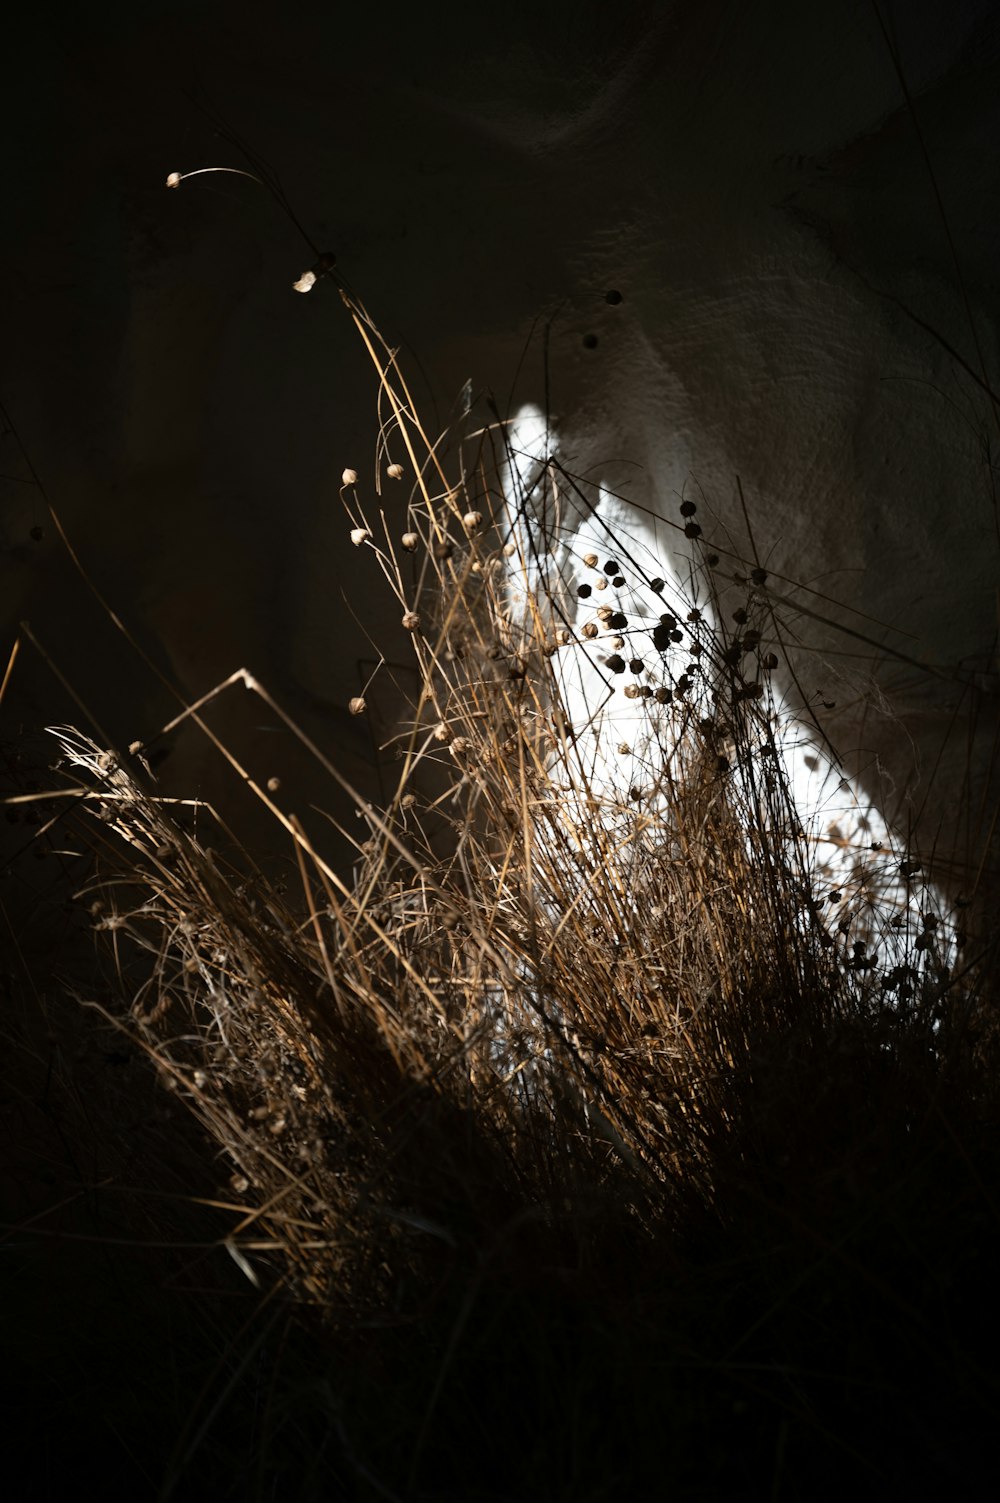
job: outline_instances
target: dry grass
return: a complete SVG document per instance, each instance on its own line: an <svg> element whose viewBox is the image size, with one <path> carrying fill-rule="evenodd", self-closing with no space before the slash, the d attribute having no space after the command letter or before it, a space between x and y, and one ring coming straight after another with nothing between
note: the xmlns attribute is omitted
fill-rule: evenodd
<svg viewBox="0 0 1000 1503"><path fill-rule="evenodd" d="M896 923L884 904L901 858L859 852L852 890L835 903L816 874L777 748L768 652L776 611L761 573L715 564L687 517L703 609L673 622L698 673L683 673L659 645L627 679L613 664L604 675L616 695L627 681L648 750L643 779L617 788L593 769L585 726L569 723L562 666L583 640L564 578L539 552L540 495L516 490L502 424L467 437L449 462L423 432L397 366L361 307L343 296L378 370L383 419L378 474L396 454L412 487L405 545L351 483L342 492L359 547L375 550L411 637L421 687L393 743L399 785L383 808L361 803L365 826L349 881L270 789L256 788L294 849L298 887L280 893L239 850L211 851L143 772L141 747L119 757L71 729L59 733L75 819L98 859L84 897L114 953L120 1004L100 1008L153 1062L163 1084L199 1121L221 1168L230 1254L254 1286L300 1310L328 1367L288 1404L333 1435L342 1497L586 1499L663 1496L805 1496L814 1460L876 1479L904 1443L916 1467L964 1476L965 1460L926 1429L928 1405L972 1447L997 1392L981 1342L948 1291L981 1278L997 1229L994 1200L996 1093L995 975L987 946L954 953L947 915L916 892ZM736 579L746 616L732 633L718 598ZM581 506L572 478L551 466L542 481ZM234 674L282 716L262 685Z"/></svg>

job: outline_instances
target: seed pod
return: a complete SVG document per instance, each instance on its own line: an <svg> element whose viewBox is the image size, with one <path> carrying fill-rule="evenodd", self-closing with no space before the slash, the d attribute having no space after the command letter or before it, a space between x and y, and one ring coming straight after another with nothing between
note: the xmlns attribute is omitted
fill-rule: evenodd
<svg viewBox="0 0 1000 1503"><path fill-rule="evenodd" d="M504 556L509 558L517 553L517 546L513 541L508 541L503 547L502 549Z"/></svg>
<svg viewBox="0 0 1000 1503"><path fill-rule="evenodd" d="M276 776L271 776L267 782L267 790L272 793L275 793L280 790L281 784L280 778Z"/></svg>
<svg viewBox="0 0 1000 1503"><path fill-rule="evenodd" d="M614 673L621 673L625 671L625 661L619 654L615 653L606 658L605 663L609 670Z"/></svg>
<svg viewBox="0 0 1000 1503"><path fill-rule="evenodd" d="M778 666L778 657L773 653L768 653L761 661L761 666L766 670L772 670Z"/></svg>
<svg viewBox="0 0 1000 1503"><path fill-rule="evenodd" d="M409 609L402 617L402 625L407 631L414 632L420 627L420 617L418 613Z"/></svg>
<svg viewBox="0 0 1000 1503"><path fill-rule="evenodd" d="M597 608L597 617L605 624L609 624L614 612L612 607L607 605L603 605Z"/></svg>
<svg viewBox="0 0 1000 1503"><path fill-rule="evenodd" d="M344 487L356 485L358 478L358 474L354 469L348 467L343 470L342 475L342 483Z"/></svg>
<svg viewBox="0 0 1000 1503"><path fill-rule="evenodd" d="M613 560L608 560L604 565L604 572L608 577L617 576L620 572L620 567L617 561Z"/></svg>
<svg viewBox="0 0 1000 1503"><path fill-rule="evenodd" d="M698 523L692 522L688 522L684 528L685 536L690 539L697 539L701 534L702 530Z"/></svg>
<svg viewBox="0 0 1000 1503"><path fill-rule="evenodd" d="M406 793L402 798L400 802L401 808L405 810L412 809L416 803L416 796L412 793Z"/></svg>
<svg viewBox="0 0 1000 1503"><path fill-rule="evenodd" d="M468 753L471 748L471 742L468 737L458 736L451 741L450 748L452 756L458 759Z"/></svg>
<svg viewBox="0 0 1000 1503"><path fill-rule="evenodd" d="M590 584L586 583L582 583L577 586L577 596L582 599L585 599L592 594L592 588Z"/></svg>
<svg viewBox="0 0 1000 1503"><path fill-rule="evenodd" d="M622 588L625 584L624 576L618 575L612 578L612 584L614 588Z"/></svg>
<svg viewBox="0 0 1000 1503"><path fill-rule="evenodd" d="M482 524L482 512L475 510L471 510L463 516L463 525L467 532L471 533L477 530Z"/></svg>
<svg viewBox="0 0 1000 1503"><path fill-rule="evenodd" d="M689 500L682 502L679 509L681 515L687 518L694 516L697 510L696 504Z"/></svg>
<svg viewBox="0 0 1000 1503"><path fill-rule="evenodd" d="M358 527L351 530L351 541L355 546L359 546L372 537L371 530L366 527Z"/></svg>
<svg viewBox="0 0 1000 1503"><path fill-rule="evenodd" d="M440 742L446 742L450 739L451 733L446 723L443 720L436 725L433 733L434 739Z"/></svg>
<svg viewBox="0 0 1000 1503"><path fill-rule="evenodd" d="M634 674L638 674L642 672L645 666L642 659L634 658L629 663L629 669Z"/></svg>
<svg viewBox="0 0 1000 1503"><path fill-rule="evenodd" d="M672 697L672 691L664 686L656 688L654 696L657 702L661 704L671 703Z"/></svg>
<svg viewBox="0 0 1000 1503"><path fill-rule="evenodd" d="M589 568L596 568L598 563L598 555L592 552L588 552L583 557L583 564Z"/></svg>
<svg viewBox="0 0 1000 1503"><path fill-rule="evenodd" d="M349 712L355 716L363 714L366 708L366 702L363 696L354 696L349 702Z"/></svg>
<svg viewBox="0 0 1000 1503"><path fill-rule="evenodd" d="M639 686L633 683L629 683L624 686L623 691L624 696L629 699L637 699L640 695L640 690Z"/></svg>
<svg viewBox="0 0 1000 1503"><path fill-rule="evenodd" d="M594 639L598 634L599 629L595 622L587 622L582 629L582 635L588 639Z"/></svg>
<svg viewBox="0 0 1000 1503"><path fill-rule="evenodd" d="M401 544L404 549L408 551L415 551L419 544L419 535L415 532L405 532L401 538Z"/></svg>
<svg viewBox="0 0 1000 1503"><path fill-rule="evenodd" d="M387 468L387 475L391 478L397 480L401 480L404 474L404 469L402 465L398 463L392 463Z"/></svg>

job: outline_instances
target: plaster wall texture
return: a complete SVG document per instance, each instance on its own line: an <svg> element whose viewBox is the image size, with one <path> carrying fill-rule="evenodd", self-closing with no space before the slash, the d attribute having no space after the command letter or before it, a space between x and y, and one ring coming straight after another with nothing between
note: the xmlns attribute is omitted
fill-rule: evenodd
<svg viewBox="0 0 1000 1503"><path fill-rule="evenodd" d="M371 562L350 546L337 494L343 466L370 473L377 437L371 370L331 287L297 299L290 286L311 258L294 225L259 188L235 176L207 176L165 193L167 172L245 163L198 103L220 114L278 173L295 212L365 300L443 425L466 380L493 390L502 411L549 406L565 466L633 502L654 547L671 555L680 496L696 497L705 529L747 552L737 474L769 572L814 585L813 607L934 668L929 673L809 619L793 664L805 689L837 702L828 726L849 767L921 851L976 865L996 727L997 403L1000 195L1000 33L992 4L737 3L510 6L502 13L432 6L387 28L381 11L213 4L106 8L24 20L6 103L17 148L6 183L2 397L89 573L184 694L197 696L243 664L269 686L366 794L379 792L371 733L345 711L377 646L403 660L396 613ZM109 733L128 741L167 719L174 707L78 585L10 433L2 442L5 636L26 615ZM215 712L257 773L308 777L257 705L232 694ZM228 777L194 735L177 737L163 776L225 802ZM9 708L24 724L53 719L53 682L38 664L20 669ZM914 101L907 107L880 15ZM405 487L386 500L402 530Z"/></svg>

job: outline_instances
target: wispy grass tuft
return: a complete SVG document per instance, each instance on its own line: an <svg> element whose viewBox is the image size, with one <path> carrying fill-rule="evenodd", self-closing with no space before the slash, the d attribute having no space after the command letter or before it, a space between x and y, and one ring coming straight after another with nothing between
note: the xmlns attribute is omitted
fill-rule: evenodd
<svg viewBox="0 0 1000 1503"><path fill-rule="evenodd" d="M997 1052L995 959L988 943L956 950L953 920L901 854L858 845L850 883L835 891L819 870L783 762L773 674L781 618L758 562L720 566L687 506L677 526L687 537L700 605L667 599L660 617L635 622L604 606L584 623L576 580L605 574L602 560L559 557L544 519L580 512L582 493L555 462L520 481L509 426L495 421L446 448L426 436L395 361L360 304L341 294L377 369L382 428L371 500L353 470L344 474L345 534L376 555L412 645L419 687L385 750L399 778L383 807L358 800L363 827L349 879L271 790L253 785L294 854L296 882L280 891L238 850L198 839L140 768L70 728L57 733L98 868L83 897L116 957L120 1002L100 1010L150 1058L163 1084L203 1127L233 1223L223 1245L253 1286L299 1311L313 1352L286 1380L350 1498L806 1497L820 1477L975 1476L981 1430L1000 1399L982 1309L996 1245ZM575 662L632 717L619 780L567 680ZM292 1496L321 1496L306 1463L283 1483ZM411 487L405 526L382 489ZM339 784L336 758L301 738ZM263 686L235 674L291 726ZM608 558L629 557L625 536L608 540ZM630 563L646 591L666 586Z"/></svg>

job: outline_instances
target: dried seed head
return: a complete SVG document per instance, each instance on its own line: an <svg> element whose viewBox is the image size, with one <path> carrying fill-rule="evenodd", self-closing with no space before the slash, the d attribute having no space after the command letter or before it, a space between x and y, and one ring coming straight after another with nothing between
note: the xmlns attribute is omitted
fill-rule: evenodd
<svg viewBox="0 0 1000 1503"><path fill-rule="evenodd" d="M402 465L398 463L392 463L387 468L387 475L391 478L397 480L401 480L404 474L404 469Z"/></svg>
<svg viewBox="0 0 1000 1503"><path fill-rule="evenodd" d="M316 283L316 277L315 272L311 270L307 270L292 284L293 290L303 294L307 293L312 290Z"/></svg>
<svg viewBox="0 0 1000 1503"><path fill-rule="evenodd" d="M400 802L400 807L404 810L410 810L417 804L416 796L412 793L406 793L402 798Z"/></svg>
<svg viewBox="0 0 1000 1503"><path fill-rule="evenodd" d="M624 686L623 691L625 697L629 699L635 699L640 697L640 687L633 683L629 683Z"/></svg>
<svg viewBox="0 0 1000 1503"><path fill-rule="evenodd" d="M433 556L436 560L445 561L451 557L454 551L454 544L450 538L444 538L437 541L433 547Z"/></svg>
<svg viewBox="0 0 1000 1503"><path fill-rule="evenodd" d="M614 673L621 673L625 671L626 664L624 660L619 654L615 653L605 659L605 663L609 670Z"/></svg>
<svg viewBox="0 0 1000 1503"><path fill-rule="evenodd" d="M514 542L508 541L503 547L502 551L505 557L512 557L517 551L517 547Z"/></svg>
<svg viewBox="0 0 1000 1503"><path fill-rule="evenodd" d="M363 696L356 696L351 698L348 708L351 714L356 716L364 713L366 708L366 702Z"/></svg>
<svg viewBox="0 0 1000 1503"><path fill-rule="evenodd" d="M401 538L401 544L404 549L408 551L415 551L419 544L419 535L415 532L405 532Z"/></svg>
<svg viewBox="0 0 1000 1503"><path fill-rule="evenodd" d="M612 606L602 605L597 610L597 616L605 625L615 613Z"/></svg>
<svg viewBox="0 0 1000 1503"><path fill-rule="evenodd" d="M178 188L182 180L181 173L174 171L167 176L165 187L173 189Z"/></svg>
<svg viewBox="0 0 1000 1503"><path fill-rule="evenodd" d="M603 567L604 574L610 577L620 575L620 567L617 561L613 560L608 560Z"/></svg>
<svg viewBox="0 0 1000 1503"><path fill-rule="evenodd" d="M617 750L620 755L631 755L631 746L627 743L623 742L618 745Z"/></svg>
<svg viewBox="0 0 1000 1503"><path fill-rule="evenodd" d="M471 749L472 744L469 738L464 736L456 736L450 744L450 749L452 756L458 759L467 754Z"/></svg>
<svg viewBox="0 0 1000 1503"><path fill-rule="evenodd" d="M342 475L342 483L344 487L356 485L358 478L358 473L352 468L348 467L343 470Z"/></svg>
<svg viewBox="0 0 1000 1503"><path fill-rule="evenodd" d="M276 776L272 776L267 781L267 790L272 793L275 793L279 791L281 786L281 782L280 778Z"/></svg>
<svg viewBox="0 0 1000 1503"><path fill-rule="evenodd" d="M595 588L598 590L606 590L608 586L608 579L602 576L596 581Z"/></svg>
<svg viewBox="0 0 1000 1503"><path fill-rule="evenodd" d="M583 557L583 564L589 568L596 568L598 561L598 555L592 552L588 552Z"/></svg>
<svg viewBox="0 0 1000 1503"><path fill-rule="evenodd" d="M577 590L576 592L579 598L585 599L592 594L592 586L587 583L582 583L577 586Z"/></svg>
<svg viewBox="0 0 1000 1503"><path fill-rule="evenodd" d="M773 652L767 654L761 661L761 666L766 670L772 670L778 666L778 658Z"/></svg>
<svg viewBox="0 0 1000 1503"><path fill-rule="evenodd" d="M351 541L355 546L359 546L371 538L371 531L366 527L357 527L351 530Z"/></svg>
<svg viewBox="0 0 1000 1503"><path fill-rule="evenodd" d="M697 508L696 504L689 500L682 502L679 509L682 516L687 517L691 517L696 514Z"/></svg>
<svg viewBox="0 0 1000 1503"><path fill-rule="evenodd" d="M701 534L702 530L698 523L692 522L688 522L684 528L685 536L690 539L697 539Z"/></svg>
<svg viewBox="0 0 1000 1503"><path fill-rule="evenodd" d="M414 632L420 627L420 617L418 613L408 609L402 617L402 625L407 631Z"/></svg>
<svg viewBox="0 0 1000 1503"><path fill-rule="evenodd" d="M451 733L446 723L442 720L435 728L433 733L434 739L440 742L446 742L450 739Z"/></svg>
<svg viewBox="0 0 1000 1503"><path fill-rule="evenodd" d="M582 634L585 638L590 639L597 637L599 629L595 622L587 622L582 629Z"/></svg>
<svg viewBox="0 0 1000 1503"><path fill-rule="evenodd" d="M482 524L482 512L475 510L471 510L463 516L463 525L468 533L476 531Z"/></svg>
<svg viewBox="0 0 1000 1503"><path fill-rule="evenodd" d="M625 646L624 639L620 636L615 636L610 640L610 645L613 650L619 651Z"/></svg>

